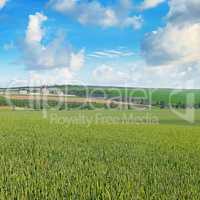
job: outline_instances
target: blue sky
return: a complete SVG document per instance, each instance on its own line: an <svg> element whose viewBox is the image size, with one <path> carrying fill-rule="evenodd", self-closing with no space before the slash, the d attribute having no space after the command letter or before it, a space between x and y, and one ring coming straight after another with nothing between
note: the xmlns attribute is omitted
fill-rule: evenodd
<svg viewBox="0 0 200 200"><path fill-rule="evenodd" d="M198 8L200 3L195 0L188 1L184 0L86 0L42 0L38 1L32 0L0 0L0 63L1 75L0 86L5 87L9 85L46 84L56 84L79 83L97 85L125 85L137 87L174 87L183 88L190 87L194 88L199 87L198 78L200 74L199 69L199 48L196 44L200 41L200 17Z"/></svg>

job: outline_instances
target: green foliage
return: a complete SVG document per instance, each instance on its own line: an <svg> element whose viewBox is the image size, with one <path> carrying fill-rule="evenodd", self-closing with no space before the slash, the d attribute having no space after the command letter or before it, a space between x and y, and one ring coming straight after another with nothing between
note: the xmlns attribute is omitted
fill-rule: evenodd
<svg viewBox="0 0 200 200"><path fill-rule="evenodd" d="M24 111L0 111L0 199L8 200L13 199L79 199L83 200L94 199L123 199L127 200L136 199L199 199L200 189L200 184L199 180L200 174L200 139L199 135L200 129L199 123L200 117L199 111L197 112L198 120L196 125L189 125L182 121L167 110L154 110L149 114L157 116L160 120L161 125L137 125L130 122L127 124L122 123L123 115L146 116L148 112L136 112L128 111L124 112L114 111L76 111L48 112L47 118L43 118L42 112ZM102 117L102 119L118 118L118 123L107 123L103 120L96 121L97 115ZM83 117L92 123L82 123L76 119L83 119Z"/></svg>
<svg viewBox="0 0 200 200"><path fill-rule="evenodd" d="M6 106L7 104L7 102L5 98L0 96L0 106Z"/></svg>

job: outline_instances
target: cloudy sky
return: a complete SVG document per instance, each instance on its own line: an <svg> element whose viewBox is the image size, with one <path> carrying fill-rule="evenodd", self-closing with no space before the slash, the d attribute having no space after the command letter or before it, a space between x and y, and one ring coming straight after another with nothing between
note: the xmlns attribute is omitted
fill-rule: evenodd
<svg viewBox="0 0 200 200"><path fill-rule="evenodd" d="M200 0L36 0L0 0L0 87L4 87L16 85L66 84L114 85L117 86L183 88L200 88Z"/></svg>

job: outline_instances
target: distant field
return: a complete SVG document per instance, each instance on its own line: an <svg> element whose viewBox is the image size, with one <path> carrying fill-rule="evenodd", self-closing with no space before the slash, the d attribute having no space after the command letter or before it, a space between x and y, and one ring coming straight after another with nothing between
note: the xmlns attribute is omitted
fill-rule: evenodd
<svg viewBox="0 0 200 200"><path fill-rule="evenodd" d="M55 87L55 91L58 90L64 93L65 94L72 95L72 97L67 97L68 99L72 98L73 99L76 95L75 99L78 98L85 98L88 96L94 98L101 98L103 97L107 99L116 98L121 97L124 101L124 98L137 97L143 98L149 100L153 104L159 105L160 104L171 104L182 105L187 103L187 98L190 94L194 95L194 104L198 105L199 108L200 106L200 90L191 89L185 90L166 89L136 88L111 87L106 87L100 86L102 87L92 86L81 86L70 85L66 86L47 86L50 91ZM15 90L26 90L30 89L25 87L23 88L15 88ZM31 91L36 90L38 91L39 88L32 88Z"/></svg>
<svg viewBox="0 0 200 200"><path fill-rule="evenodd" d="M42 109L42 104L45 104L45 102L47 102L51 108L56 108L57 105L59 105L59 108L73 108L82 109L80 108L87 109L109 108L113 105L116 109L116 107L121 108L125 108L129 106L135 107L146 108L148 107L148 105L144 105L138 104L138 105L130 103L119 101L115 101L111 99L107 99L94 97L76 97L54 96L48 95L44 96L40 95L34 96L36 95L14 95L12 94L8 96L0 96L0 108L2 107L9 106L13 106L27 108L33 107L31 108L38 107L38 106L35 104L41 104L39 108Z"/></svg>
<svg viewBox="0 0 200 200"><path fill-rule="evenodd" d="M25 95L11 95L10 94L9 99L14 100L36 100L37 98L41 99L45 98L50 101L62 101L68 103L66 102L71 103L85 103L89 101L89 102L96 103L109 103L109 100L105 100L96 98L89 98L77 97L73 97L51 96L42 97L42 96Z"/></svg>
<svg viewBox="0 0 200 200"><path fill-rule="evenodd" d="M158 103L162 101L167 104L171 101L171 103L178 104L178 103L182 104L186 103L186 99L188 94L194 94L195 98L195 102L196 104L200 104L200 90L198 89L185 89L181 90L175 89L165 89L139 88L135 88L115 87L107 86L109 87L98 86L100 87L94 86L79 86L70 85L66 86L55 86L61 90L65 91L67 87L67 90L68 94L85 97L86 95L90 95L96 97L100 97L102 96L110 98L115 97L119 97L119 96L123 97L127 96L128 97L141 97L149 99L153 100L152 101L152 103Z"/></svg>
<svg viewBox="0 0 200 200"><path fill-rule="evenodd" d="M158 109L151 112L138 112L126 111L122 112L116 111L72 111L50 112L46 113L47 118L43 118L43 113L39 111L0 111L0 189L0 199L101 199L171 199L199 199L200 189L200 112L196 111L196 121L195 125L185 122L174 115L168 110L162 110ZM138 124L130 120L129 123L124 123L124 116L140 117L144 116L153 117L158 117L159 124Z"/></svg>

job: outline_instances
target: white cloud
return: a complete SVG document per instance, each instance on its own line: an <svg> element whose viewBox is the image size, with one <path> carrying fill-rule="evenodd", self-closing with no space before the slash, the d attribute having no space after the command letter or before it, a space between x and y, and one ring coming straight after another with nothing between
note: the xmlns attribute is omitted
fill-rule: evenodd
<svg viewBox="0 0 200 200"><path fill-rule="evenodd" d="M142 61L136 61L136 62L124 64L123 69L118 69L119 66L107 65L102 65L93 70L91 84L118 86L125 86L149 88L181 88L179 89L186 88L200 88L199 78L200 74L200 69L198 64L194 65L170 65L154 67L148 65Z"/></svg>
<svg viewBox="0 0 200 200"><path fill-rule="evenodd" d="M87 5L82 5L84 6L78 9L82 10L80 12L76 11L74 12L77 12L77 16L75 16L80 23L84 25L89 24L96 25L104 27L110 27L115 26L119 23L116 14L113 10L109 8L105 9L100 6L100 4L96 3L91 3Z"/></svg>
<svg viewBox="0 0 200 200"><path fill-rule="evenodd" d="M200 21L200 1L198 0L170 0L169 3L170 10L169 11L168 16L167 16L169 21L172 23L193 23L199 23Z"/></svg>
<svg viewBox="0 0 200 200"><path fill-rule="evenodd" d="M73 82L75 78L73 73L67 68L63 68L59 69L47 70L42 73L40 73L37 71L32 71L28 74L27 83L26 85L33 86L49 85L62 84L68 84Z"/></svg>
<svg viewBox="0 0 200 200"><path fill-rule="evenodd" d="M146 37L143 47L144 55L148 63L155 65L172 64L184 64L184 63L200 61L200 24L182 25L181 26L169 24L164 28L160 29Z"/></svg>
<svg viewBox="0 0 200 200"><path fill-rule="evenodd" d="M48 18L42 14L37 12L35 15L30 15L29 18L29 22L28 27L26 33L26 42L30 44L39 43L40 43L44 35L44 30L42 28L43 21L44 23Z"/></svg>
<svg viewBox="0 0 200 200"><path fill-rule="evenodd" d="M69 11L73 10L75 8L76 4L76 0L68 0L62 1L64 0L59 0L56 2L53 0L51 0L50 3L50 4L53 3L54 5L55 10L62 12Z"/></svg>
<svg viewBox="0 0 200 200"><path fill-rule="evenodd" d="M60 69L46 70L42 73L38 71L28 71L22 76L18 75L14 77L12 77L12 81L11 81L4 87L17 87L22 86L20 87L27 86L31 87L35 86L48 85L52 85L61 84L59 85L66 84L70 84L77 81L76 80L74 75L69 69L65 68Z"/></svg>
<svg viewBox="0 0 200 200"><path fill-rule="evenodd" d="M94 25L106 28L111 27L126 27L130 26L134 28L134 29L138 29L142 27L143 21L141 16L135 16L131 14L132 8L132 4L130 0L121 0L119 4L116 6L104 6L98 1L91 1L61 0L50 0L49 5L55 10L65 15L70 16L74 18L80 23L84 25Z"/></svg>
<svg viewBox="0 0 200 200"><path fill-rule="evenodd" d="M156 65L169 65L167 64L176 65L183 65L187 64L189 65L199 63L200 59L200 15L198 11L200 4L200 0L193 0L189 1L183 0L171 0L169 3L170 9L169 9L167 25L166 26L155 31L146 36L142 46L144 56L145 56L146 60L149 64Z"/></svg>
<svg viewBox="0 0 200 200"><path fill-rule="evenodd" d="M0 10L5 6L8 0L0 0Z"/></svg>
<svg viewBox="0 0 200 200"><path fill-rule="evenodd" d="M96 51L88 55L88 57L101 58L112 58L110 59L114 58L125 57L133 56L134 54L135 53L129 50L123 49L124 50L118 49L110 49L112 50Z"/></svg>
<svg viewBox="0 0 200 200"><path fill-rule="evenodd" d="M200 84L199 80L200 74L200 69L198 64L194 65L168 65L163 68L163 66L154 67L148 66L145 62L141 61L134 61L136 62L125 63L121 69L118 65L109 64L97 66L92 72L87 79L83 80L80 76L80 74L76 74L68 68L62 68L42 71L42 73L39 71L32 71L28 72L27 71L28 75L21 77L17 77L16 81L13 81L14 86L20 85L22 86L26 85L31 86L52 85L59 84L73 84L80 85L78 84L87 85L89 84L94 85L99 85L122 86L126 86L144 88L181 88L179 89L188 88L200 88Z"/></svg>
<svg viewBox="0 0 200 200"><path fill-rule="evenodd" d="M128 27L130 26L134 28L132 29L139 29L141 28L143 24L143 20L142 16L131 16L133 17L128 17L124 19L124 21L122 25L124 27Z"/></svg>
<svg viewBox="0 0 200 200"><path fill-rule="evenodd" d="M116 85L125 84L129 79L129 74L126 73L119 70L115 70L113 67L106 65L102 65L98 67L92 72L92 75L93 79L96 83L104 85Z"/></svg>
<svg viewBox="0 0 200 200"><path fill-rule="evenodd" d="M52 69L67 68L73 70L79 69L83 66L84 62L84 50L77 53L72 51L71 45L65 42L65 38L62 33L57 36L51 41L48 44L44 45L42 41L45 37L45 33L43 29L43 24L47 19L47 17L40 13L36 13L35 15L29 15L29 23L26 32L26 36L23 48L23 53L22 60L26 67L30 70Z"/></svg>
<svg viewBox="0 0 200 200"><path fill-rule="evenodd" d="M79 51L81 52L75 53L71 53L71 58L70 67L71 69L76 71L77 70L78 70L84 66L85 60L85 54L84 50Z"/></svg>
<svg viewBox="0 0 200 200"><path fill-rule="evenodd" d="M162 3L166 1L164 0L144 0L144 1L141 6L142 11L143 10L150 9L156 7Z"/></svg>
<svg viewBox="0 0 200 200"><path fill-rule="evenodd" d="M156 84L160 86L174 87L179 88L199 88L200 86L199 82L200 72L200 18L200 0L169 0L169 12L166 19L167 21L165 27L159 28L146 36L143 42L142 47L143 55L146 60L147 64L145 71L148 72L148 71L153 75L150 77L147 80L152 82L148 85ZM146 76L145 73L143 73L144 77Z"/></svg>

